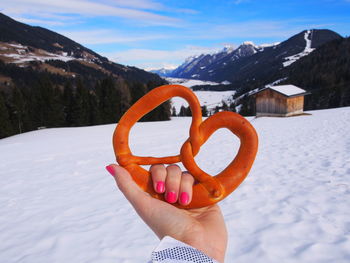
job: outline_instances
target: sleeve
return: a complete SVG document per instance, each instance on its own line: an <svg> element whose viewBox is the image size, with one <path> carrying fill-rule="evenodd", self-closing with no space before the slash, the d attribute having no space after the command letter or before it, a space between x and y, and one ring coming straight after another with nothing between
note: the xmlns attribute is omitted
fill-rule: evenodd
<svg viewBox="0 0 350 263"><path fill-rule="evenodd" d="M209 257L199 250L166 235L152 253L150 263L218 263L217 261Z"/></svg>

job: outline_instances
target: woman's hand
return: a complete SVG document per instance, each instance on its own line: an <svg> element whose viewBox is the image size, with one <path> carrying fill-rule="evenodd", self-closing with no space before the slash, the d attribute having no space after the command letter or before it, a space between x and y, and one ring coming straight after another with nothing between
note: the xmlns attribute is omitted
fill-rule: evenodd
<svg viewBox="0 0 350 263"><path fill-rule="evenodd" d="M190 203L192 198L192 187L195 179L188 173L182 173L180 169L177 165L170 165L166 167L163 165L155 165L151 166L150 171L152 177L154 188L156 192L165 194L166 202L153 198L139 188L127 170L120 166L113 164L106 167L115 179L119 188L132 205L138 214L160 239L166 236L170 236L200 250L209 256L220 262L224 261L225 254L227 243L227 233L225 223L219 206L215 205L202 208L185 210L177 208L170 204L177 202L184 205Z"/></svg>

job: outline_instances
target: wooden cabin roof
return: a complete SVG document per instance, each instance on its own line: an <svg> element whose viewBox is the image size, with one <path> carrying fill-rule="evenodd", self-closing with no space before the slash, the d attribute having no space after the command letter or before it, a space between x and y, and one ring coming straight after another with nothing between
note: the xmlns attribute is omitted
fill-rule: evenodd
<svg viewBox="0 0 350 263"><path fill-rule="evenodd" d="M309 94L309 92L307 92L304 90L294 85L279 85L275 86L268 86L254 93L255 94L259 93L264 90L269 89L273 90L285 96L290 97L300 96Z"/></svg>

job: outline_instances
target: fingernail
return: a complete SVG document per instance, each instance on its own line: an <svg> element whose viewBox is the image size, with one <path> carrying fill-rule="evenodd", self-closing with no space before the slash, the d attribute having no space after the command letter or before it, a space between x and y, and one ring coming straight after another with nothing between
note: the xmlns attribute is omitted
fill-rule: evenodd
<svg viewBox="0 0 350 263"><path fill-rule="evenodd" d="M186 205L189 201L189 196L187 192L182 192L180 195L180 203Z"/></svg>
<svg viewBox="0 0 350 263"><path fill-rule="evenodd" d="M108 172L114 177L115 173L114 169L113 169L112 165L109 165L105 167Z"/></svg>
<svg viewBox="0 0 350 263"><path fill-rule="evenodd" d="M173 191L168 192L166 193L166 197L165 198L167 202L171 203L175 203L176 201L176 193Z"/></svg>
<svg viewBox="0 0 350 263"><path fill-rule="evenodd" d="M159 193L163 193L165 190L165 183L162 181L158 181L156 185L156 191Z"/></svg>

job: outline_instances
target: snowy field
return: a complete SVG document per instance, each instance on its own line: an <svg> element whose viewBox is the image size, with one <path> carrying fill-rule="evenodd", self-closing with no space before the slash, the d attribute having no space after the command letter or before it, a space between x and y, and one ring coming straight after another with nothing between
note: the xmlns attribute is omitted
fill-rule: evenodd
<svg viewBox="0 0 350 263"><path fill-rule="evenodd" d="M222 84L223 85L227 85L231 83L227 81L224 81L221 83L209 81L194 79L175 78L169 77L165 77L165 81L166 80L171 84L176 84L183 85L187 87L190 87L204 85L218 85Z"/></svg>
<svg viewBox="0 0 350 263"><path fill-rule="evenodd" d="M232 97L235 93L235 91L193 91L197 97L199 101L201 106L207 106L207 109L212 111L213 112L216 106L221 106L223 100L228 106L232 101ZM186 100L180 97L174 97L172 98L171 99L171 103L173 107L175 107L177 114L180 112L181 106L183 106L188 107L189 105Z"/></svg>
<svg viewBox="0 0 350 263"><path fill-rule="evenodd" d="M229 105L232 100L232 96L237 92L231 90L229 91L193 91L196 95L200 102L201 106L207 106L207 109L213 112L216 106L221 106L223 100ZM182 85L190 88L197 85L219 85L220 83L213 82L209 81L197 80L193 79L173 78L165 78L169 83L174 84ZM181 106L188 107L188 103L183 99L179 97L173 97L171 100L173 108L174 106L178 115L180 111ZM229 82L225 81L221 84L225 85L230 84Z"/></svg>
<svg viewBox="0 0 350 263"><path fill-rule="evenodd" d="M114 161L111 139L115 124L90 127L49 129L32 132L0 140L0 262L7 263L21 262L32 263L92 262L105 263L147 262L149 255L158 242L156 237L137 216L116 187L113 179L105 170L104 166ZM257 130L260 138L259 152L251 173L240 187L220 204L226 220L229 234L229 241L226 262L282 263L297 262L309 263L350 262L350 108L309 112L313 115L285 118L249 118ZM135 154L162 156L178 153L181 145L187 136L190 118L176 118L167 122L138 123L131 132L131 147ZM202 148L196 160L204 170L213 174L217 173L231 161L239 145L238 139L225 130L218 130Z"/></svg>

